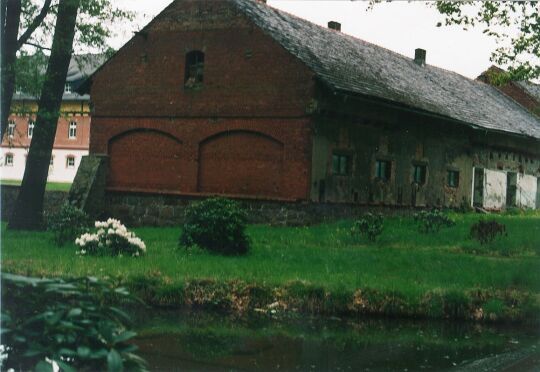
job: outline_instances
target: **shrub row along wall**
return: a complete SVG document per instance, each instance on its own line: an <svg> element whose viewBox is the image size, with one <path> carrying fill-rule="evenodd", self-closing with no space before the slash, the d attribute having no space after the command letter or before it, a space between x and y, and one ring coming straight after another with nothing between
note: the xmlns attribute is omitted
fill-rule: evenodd
<svg viewBox="0 0 540 372"><path fill-rule="evenodd" d="M256 200L245 200L241 202L248 211L249 223L255 223L277 225L306 225L324 221L354 217L364 212L371 211L378 211L385 214L410 214L411 210L392 207L371 207L348 204L312 203L305 202L301 203L275 202ZM116 217L129 226L176 226L183 223L185 208L192 202L199 199L182 196L172 195L159 195L110 192L105 195L105 211L101 217ZM1 190L2 204L2 220L6 221L11 214L19 191L19 186L2 186ZM56 212L67 199L68 192L56 191L47 191L45 195L45 212Z"/></svg>

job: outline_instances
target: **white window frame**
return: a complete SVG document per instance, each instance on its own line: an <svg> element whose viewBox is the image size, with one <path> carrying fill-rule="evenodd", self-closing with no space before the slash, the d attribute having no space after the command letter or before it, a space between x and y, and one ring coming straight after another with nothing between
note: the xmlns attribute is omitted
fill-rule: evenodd
<svg viewBox="0 0 540 372"><path fill-rule="evenodd" d="M64 93L72 93L72 88L71 83L67 82L66 81L64 89Z"/></svg>
<svg viewBox="0 0 540 372"><path fill-rule="evenodd" d="M13 167L14 165L14 154L12 153L7 153L5 154L4 165L6 166ZM10 161L7 160L10 159Z"/></svg>
<svg viewBox="0 0 540 372"><path fill-rule="evenodd" d="M28 138L32 138L33 137L33 133L35 126L35 121L33 120L29 120L27 134Z"/></svg>
<svg viewBox="0 0 540 372"><path fill-rule="evenodd" d="M12 138L14 137L15 130L16 124L14 120L9 120L8 123L8 128L7 132L9 137Z"/></svg>
<svg viewBox="0 0 540 372"><path fill-rule="evenodd" d="M75 121L70 121L68 131L68 139L76 139L77 133L77 122Z"/></svg>
<svg viewBox="0 0 540 372"><path fill-rule="evenodd" d="M66 158L66 168L69 169L74 169L76 164L75 157L76 156L70 155L69 154ZM70 164L70 160L73 160L73 164L71 166Z"/></svg>

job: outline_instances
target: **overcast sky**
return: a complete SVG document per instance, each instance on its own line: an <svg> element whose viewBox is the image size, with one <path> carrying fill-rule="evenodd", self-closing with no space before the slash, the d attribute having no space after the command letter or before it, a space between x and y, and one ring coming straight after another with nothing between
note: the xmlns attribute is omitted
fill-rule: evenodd
<svg viewBox="0 0 540 372"><path fill-rule="evenodd" d="M486 36L478 29L463 30L459 27L436 27L437 22L443 19L436 9L428 6L423 2L395 1L376 5L373 10L367 11L368 1L330 0L268 0L268 5L288 12L320 25L326 26L329 20L341 22L343 32L384 47L412 58L415 48L427 49L427 63L457 72L470 78L475 78L491 65L489 58L496 45L494 40ZM124 7L139 12L135 26L140 29L169 4L172 0L118 0ZM131 37L131 30L125 32L113 42L113 47L118 48Z"/></svg>

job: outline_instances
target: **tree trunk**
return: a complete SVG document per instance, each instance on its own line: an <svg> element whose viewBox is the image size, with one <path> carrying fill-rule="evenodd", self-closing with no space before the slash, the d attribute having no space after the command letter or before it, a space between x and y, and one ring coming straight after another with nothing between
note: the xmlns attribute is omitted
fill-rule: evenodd
<svg viewBox="0 0 540 372"><path fill-rule="evenodd" d="M53 41L52 50L48 65L44 84L41 92L36 123L28 155L27 162L21 187L15 206L13 214L7 226L11 229L18 229L33 230L42 228L44 196L52 150L54 143L66 78L72 52L76 21L80 0L60 0Z"/></svg>
<svg viewBox="0 0 540 372"><path fill-rule="evenodd" d="M15 88L15 67L16 55L18 48L18 34L20 22L21 10L21 0L2 0L1 6L2 18L1 16L2 39L1 74L1 104L0 108L1 116L0 121L0 138L3 138L6 129L9 116L12 98Z"/></svg>

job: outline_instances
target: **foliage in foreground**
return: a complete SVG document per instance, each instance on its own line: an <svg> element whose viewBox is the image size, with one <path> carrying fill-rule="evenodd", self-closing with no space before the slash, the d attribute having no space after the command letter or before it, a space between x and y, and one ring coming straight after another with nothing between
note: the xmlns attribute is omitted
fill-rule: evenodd
<svg viewBox="0 0 540 372"><path fill-rule="evenodd" d="M118 220L110 218L106 221L95 221L95 228L98 230L94 233L85 233L75 240L76 245L80 247L77 254L84 255L98 255L102 256L107 255L118 256L123 254L137 257L146 253L146 244L132 232L128 231L126 227Z"/></svg>
<svg viewBox="0 0 540 372"><path fill-rule="evenodd" d="M420 232L425 234L438 232L441 228L454 226L455 222L443 212L437 209L429 211L422 211L414 214L414 221L418 224L418 228Z"/></svg>
<svg viewBox="0 0 540 372"><path fill-rule="evenodd" d="M87 230L91 225L91 221L89 217L85 212L71 204L65 203L58 212L48 216L47 221L47 229L53 233L53 239L56 245L60 247L69 242L73 242L78 236Z"/></svg>
<svg viewBox="0 0 540 372"><path fill-rule="evenodd" d="M180 244L187 247L193 246L197 246L212 252L227 255L239 255L246 254L250 247L250 243L245 231L247 223L247 216L245 212L238 203L232 200L221 198L211 198L206 200L194 203L187 208L185 221L180 239Z"/></svg>
<svg viewBox="0 0 540 372"><path fill-rule="evenodd" d="M470 235L472 239L474 239L483 245L488 244L494 241L497 237L502 236L506 236L507 234L505 225L494 220L481 220L471 226Z"/></svg>
<svg viewBox="0 0 540 372"><path fill-rule="evenodd" d="M38 279L6 274L2 274L3 299L2 322L2 343L5 347L4 352L7 356L2 365L2 369L52 371L53 363L66 372L80 370L106 370L113 372L125 370L146 371L146 362L133 352L138 348L127 342L137 334L129 330L131 320L124 312L110 304L113 300L117 302L134 300L124 288L117 288L109 283L90 277L66 280L56 279Z"/></svg>
<svg viewBox="0 0 540 372"><path fill-rule="evenodd" d="M378 214L366 213L359 219L355 222L351 232L353 236L359 234L366 236L372 243L382 234L384 225L384 219L382 214Z"/></svg>

